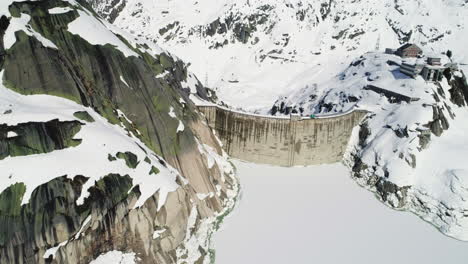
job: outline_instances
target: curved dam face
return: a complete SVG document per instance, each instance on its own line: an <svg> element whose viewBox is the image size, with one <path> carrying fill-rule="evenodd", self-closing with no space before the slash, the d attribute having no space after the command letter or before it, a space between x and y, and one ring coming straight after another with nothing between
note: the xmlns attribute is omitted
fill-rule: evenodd
<svg viewBox="0 0 468 264"><path fill-rule="evenodd" d="M205 115L209 126L214 129L223 144L223 148L231 157L250 162L289 167L333 163L341 161L353 129L368 112L359 110L335 116L322 117L315 119L305 119L298 116L292 116L288 118L269 117L237 112L216 106L198 106L199 110Z"/></svg>

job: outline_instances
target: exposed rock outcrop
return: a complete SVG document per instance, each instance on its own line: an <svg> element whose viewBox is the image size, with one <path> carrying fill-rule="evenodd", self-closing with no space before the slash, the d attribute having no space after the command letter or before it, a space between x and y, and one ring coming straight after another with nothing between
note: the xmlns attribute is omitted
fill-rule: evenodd
<svg viewBox="0 0 468 264"><path fill-rule="evenodd" d="M30 18L27 29L14 32L14 43L5 50L0 64L2 99L12 102L5 115L0 115L0 124L8 123L11 118L26 118L15 111L18 106L9 96L14 92L24 95L59 96L82 105L83 109L65 116L76 121L51 121L43 123L22 123L17 126L1 125L0 132L2 158L15 155L18 146L36 149L30 153L60 156L62 149L79 142L74 137L80 126L97 126L105 122L115 126L106 133L122 135L121 129L125 129L127 140L140 149L139 157L123 148L120 153L108 153L116 156L117 160L108 159L109 164L97 164L100 168L125 162L127 174L92 175L96 181L89 183L91 175L51 175L53 179L37 187L28 198L23 196L30 190L28 181L19 182L0 190L0 263L88 263L103 253L113 250L136 253L142 263L170 263L191 262L205 263L210 261L210 237L232 205L238 189L233 169L226 160L216 138L203 121L189 97L195 95L206 100L209 94L197 80L188 73L185 64L167 53L153 48L117 31L116 36L133 55L129 56L113 44L92 44L89 37L69 32L71 23L80 20L87 24L97 19L97 27L106 27L87 8L64 0L41 1L13 2L9 7L9 19ZM135 182L134 174L144 164L152 169L144 170L149 184L153 177L163 177L159 170L175 174L177 189L162 197L163 186L147 200L137 205L145 187L145 182ZM0 171L0 179L6 179L14 168ZM66 12L48 12L55 7L69 8ZM76 166L96 166L96 164L81 164L78 158ZM205 200L198 197L199 193L210 194ZM8 136L9 131L18 134L18 138ZM84 145L90 137L79 137ZM95 155L96 151L90 149L87 155ZM16 157L7 157L6 161L13 162ZM203 152L199 149L209 148L210 152ZM96 144L95 149L107 147ZM28 114L34 117L34 111L29 110ZM141 158L141 153L146 153L147 158ZM181 123L185 125L183 130L179 129ZM156 230L164 231L155 235Z"/></svg>
<svg viewBox="0 0 468 264"><path fill-rule="evenodd" d="M52 121L41 123L35 122L19 124L15 126L9 126L0 124L0 160L1 160L9 156L13 157L18 156L30 155L49 152L79 145L82 141L79 139L74 139L74 137L79 131L81 127L80 123L75 121L69 122L61 122L57 120L52 120Z"/></svg>

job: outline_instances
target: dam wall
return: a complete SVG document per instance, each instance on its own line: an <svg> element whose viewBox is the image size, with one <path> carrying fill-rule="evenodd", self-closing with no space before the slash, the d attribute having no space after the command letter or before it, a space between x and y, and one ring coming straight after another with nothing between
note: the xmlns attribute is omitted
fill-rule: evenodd
<svg viewBox="0 0 468 264"><path fill-rule="evenodd" d="M337 115L323 116L314 119L297 116L285 117L264 116L233 111L219 106L209 105L211 106L198 106L199 110L204 114L210 127L214 129L222 142L224 150L232 157L249 162L289 167L333 163L341 161L353 129L367 113L366 111L356 110Z"/></svg>

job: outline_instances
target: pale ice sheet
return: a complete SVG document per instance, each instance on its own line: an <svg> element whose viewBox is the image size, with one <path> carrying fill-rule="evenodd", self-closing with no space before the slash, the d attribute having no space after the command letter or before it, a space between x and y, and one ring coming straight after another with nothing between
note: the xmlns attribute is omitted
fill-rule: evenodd
<svg viewBox="0 0 468 264"><path fill-rule="evenodd" d="M226 219L222 229L215 237L216 255L216 263L229 264L243 263L247 264L262 263L278 264L291 263L300 264L319 263L323 264L350 263L372 264L378 262L384 264L392 264L396 261L404 259L404 263L414 263L437 264L441 263L464 264L468 258L467 243L448 238L429 225L424 223L412 214L392 210L375 199L371 193L356 185L350 177L347 168L340 164L310 167L284 168L250 164L237 161L235 162L242 187L242 197L240 203L231 216Z"/></svg>

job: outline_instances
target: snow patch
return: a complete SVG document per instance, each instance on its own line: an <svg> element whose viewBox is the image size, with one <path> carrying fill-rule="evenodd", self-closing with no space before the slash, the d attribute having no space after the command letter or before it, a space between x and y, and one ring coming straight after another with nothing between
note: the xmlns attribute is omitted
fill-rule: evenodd
<svg viewBox="0 0 468 264"><path fill-rule="evenodd" d="M208 193L197 193L197 198L200 200L204 200L209 197L210 197L210 198L214 196L214 193L212 192Z"/></svg>
<svg viewBox="0 0 468 264"><path fill-rule="evenodd" d="M73 9L69 7L56 7L52 8L48 10L49 14L61 14L66 13L72 11L73 11Z"/></svg>
<svg viewBox="0 0 468 264"><path fill-rule="evenodd" d="M169 116L176 119L177 117L174 111L174 109L172 106L170 107Z"/></svg>
<svg viewBox="0 0 468 264"><path fill-rule="evenodd" d="M18 134L12 131L9 131L7 134L7 138L11 138L19 136L18 135Z"/></svg>
<svg viewBox="0 0 468 264"><path fill-rule="evenodd" d="M14 17L11 18L9 27L7 29L4 36L4 45L5 51L9 49L16 43L16 39L15 32L22 31L28 35L33 37L37 39L43 46L48 48L59 49L54 43L37 32L29 25L31 18L29 15L21 13L20 18Z"/></svg>
<svg viewBox="0 0 468 264"><path fill-rule="evenodd" d="M124 76L120 75L120 80L128 87L133 90L123 77Z"/></svg>
<svg viewBox="0 0 468 264"><path fill-rule="evenodd" d="M199 82L197 78L191 73L188 73L187 80L181 82L182 88L186 89L190 89L190 93L192 94L196 94L197 93L197 89L196 86L197 86Z"/></svg>
<svg viewBox="0 0 468 264"><path fill-rule="evenodd" d="M90 264L136 264L138 259L135 253L131 252L130 253L126 253L119 251L113 250L115 251L110 251L106 253L102 254L97 258L89 263Z"/></svg>
<svg viewBox="0 0 468 264"><path fill-rule="evenodd" d="M180 132L184 131L185 127L182 121L180 120L179 119L179 124L177 128L177 133Z"/></svg>
<svg viewBox="0 0 468 264"><path fill-rule="evenodd" d="M139 55L131 49L113 33L107 28L103 22L87 12L88 11L78 10L79 16L75 20L68 24L68 31L71 33L79 36L93 45L106 45L108 44L113 46L119 50L127 57L133 56L138 57Z"/></svg>
<svg viewBox="0 0 468 264"><path fill-rule="evenodd" d="M91 216L91 215L87 217L83 223L79 231L75 236L75 238L74 236L75 240L80 238L81 235L84 230L84 229L90 221L92 217Z"/></svg>
<svg viewBox="0 0 468 264"><path fill-rule="evenodd" d="M154 231L152 237L154 239L156 239L160 237L166 230L164 227L163 229L157 230Z"/></svg>
<svg viewBox="0 0 468 264"><path fill-rule="evenodd" d="M65 246L68 242L68 240L67 240L54 247L50 248L46 250L45 255L44 253L43 258L49 258L52 254L52 256L54 259L57 252L60 248L60 247Z"/></svg>

